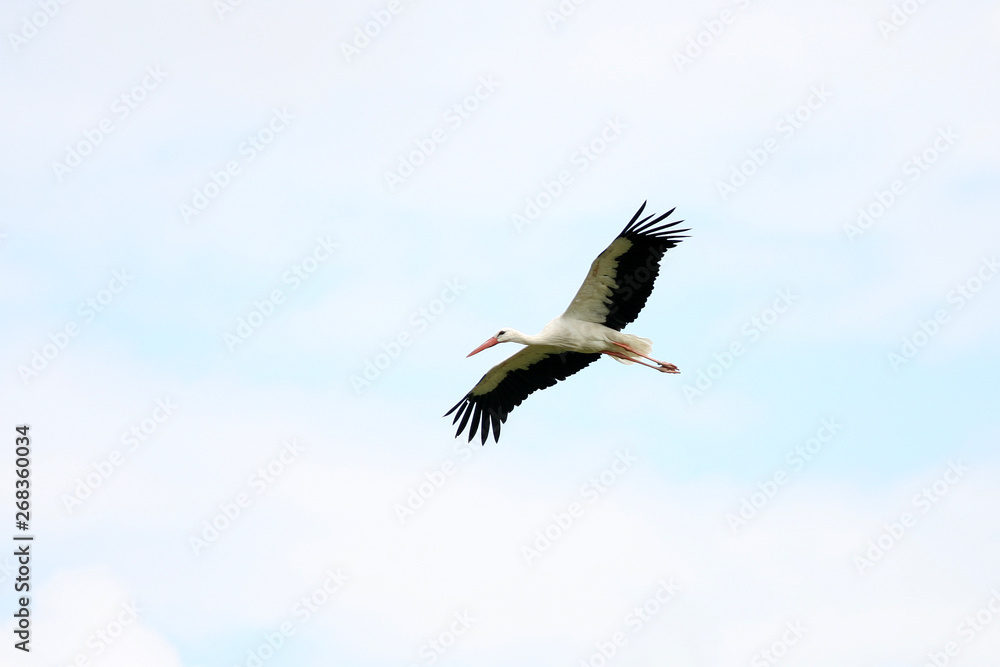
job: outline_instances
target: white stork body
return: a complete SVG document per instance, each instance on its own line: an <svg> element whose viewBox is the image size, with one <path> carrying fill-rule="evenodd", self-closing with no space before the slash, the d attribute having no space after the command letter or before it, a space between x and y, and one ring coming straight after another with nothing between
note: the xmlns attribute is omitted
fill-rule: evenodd
<svg viewBox="0 0 1000 667"><path fill-rule="evenodd" d="M599 323L581 320L562 314L548 323L538 335L529 335L510 328L504 329L505 334L503 342L513 342L529 345L554 346L566 351L590 353L620 352L630 358L637 355L615 345L624 344L641 353L648 354L652 348L652 340L629 334L621 333ZM632 363L626 359L613 357L624 363Z"/></svg>
<svg viewBox="0 0 1000 667"><path fill-rule="evenodd" d="M547 324L538 335L529 335L510 328L503 329L469 354L470 356L499 343L514 342L527 346L491 369L469 393L444 416L456 411L453 423L460 422L456 436L460 435L471 418L469 441L480 430L483 445L492 426L495 442L509 412L534 391L548 387L589 365L605 354L624 364L638 363L665 373L679 373L676 366L656 360L648 356L652 349L652 340L618 331L635 319L651 292L663 254L682 240L679 232L689 231L670 229L682 221L656 226L674 211L657 218L651 215L637 222L645 206L645 202L610 246L595 259L582 286L565 312ZM644 358L657 364L645 363Z"/></svg>

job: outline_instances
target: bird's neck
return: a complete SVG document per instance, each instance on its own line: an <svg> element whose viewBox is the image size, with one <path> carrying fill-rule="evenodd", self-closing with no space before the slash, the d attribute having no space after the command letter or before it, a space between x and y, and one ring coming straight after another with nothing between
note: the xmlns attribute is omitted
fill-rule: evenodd
<svg viewBox="0 0 1000 667"><path fill-rule="evenodd" d="M508 329L507 334L511 341L525 345L529 345L538 344L538 336L526 334L516 330Z"/></svg>

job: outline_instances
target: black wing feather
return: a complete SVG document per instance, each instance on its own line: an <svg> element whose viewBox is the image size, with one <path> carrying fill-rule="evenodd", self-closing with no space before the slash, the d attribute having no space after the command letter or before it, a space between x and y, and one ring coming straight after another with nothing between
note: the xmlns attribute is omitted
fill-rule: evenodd
<svg viewBox="0 0 1000 667"><path fill-rule="evenodd" d="M632 243L631 248L617 257L616 286L612 291L609 312L604 324L610 328L620 330L635 320L647 301L659 272L660 261L667 250L673 248L682 240L689 229L672 229L684 220L656 226L671 215L675 208L658 217L651 215L638 220L646 205L644 201L639 209L619 235Z"/></svg>
<svg viewBox="0 0 1000 667"><path fill-rule="evenodd" d="M456 411L453 424L462 419L455 437L462 433L471 414L472 421L468 436L470 443L478 431L483 445L486 441L492 428L494 440L498 441L501 426L511 411L533 392L549 387L577 372L598 359L602 355L594 353L565 352L550 346L528 346L489 371L467 395L445 414L445 417Z"/></svg>

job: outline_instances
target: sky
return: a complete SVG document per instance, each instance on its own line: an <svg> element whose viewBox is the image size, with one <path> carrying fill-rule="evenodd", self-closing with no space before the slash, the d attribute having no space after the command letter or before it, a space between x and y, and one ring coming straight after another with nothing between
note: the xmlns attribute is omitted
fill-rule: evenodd
<svg viewBox="0 0 1000 667"><path fill-rule="evenodd" d="M15 1L0 9L0 132L1 425L8 443L0 457L10 541L0 557L0 605L7 620L0 664L90 667L588 665L986 667L1000 659L1000 458L997 454L1000 309L999 9L992 2L580 1L470 3L399 0L339 3L232 0L151 3ZM535 333L569 304L588 267L641 206L685 221L691 235L666 255L652 296L628 332L654 340L654 356L681 368L677 376L603 360L514 409L498 443L467 444L442 415L515 345L465 355L503 327ZM30 520L18 529L14 494L27 469ZM26 583L14 554L31 535ZM18 427L27 427L27 465L17 463ZM15 633L22 607L28 615L26 653Z"/></svg>

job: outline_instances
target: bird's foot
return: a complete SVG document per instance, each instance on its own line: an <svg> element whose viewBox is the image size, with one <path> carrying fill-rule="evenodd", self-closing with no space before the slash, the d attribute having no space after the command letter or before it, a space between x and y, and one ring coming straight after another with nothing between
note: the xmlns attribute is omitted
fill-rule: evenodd
<svg viewBox="0 0 1000 667"><path fill-rule="evenodd" d="M677 366L673 364L669 363L658 362L659 364L658 370L665 373L679 374L680 372Z"/></svg>

